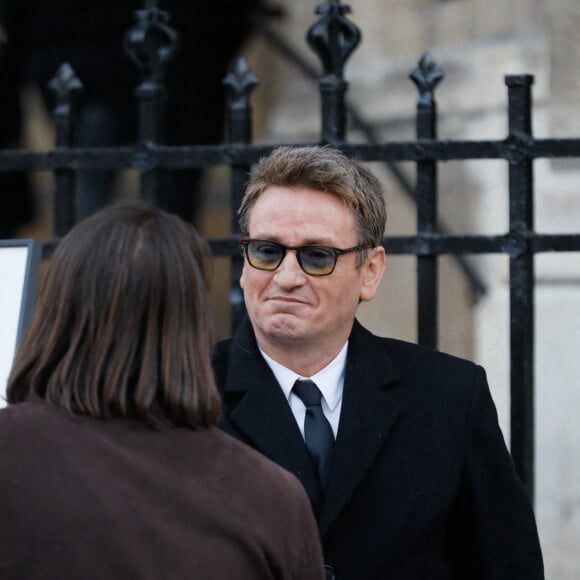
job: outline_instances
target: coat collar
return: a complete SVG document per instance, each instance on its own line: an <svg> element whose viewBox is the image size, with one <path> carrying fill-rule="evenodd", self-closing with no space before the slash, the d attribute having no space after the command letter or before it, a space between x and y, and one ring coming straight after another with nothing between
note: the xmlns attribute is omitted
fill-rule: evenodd
<svg viewBox="0 0 580 580"><path fill-rule="evenodd" d="M321 507L322 494L313 465L289 405L272 372L259 351L251 325L247 317L232 339L228 370L223 387L224 409L231 423L253 447L298 477L306 490L317 514Z"/></svg>
<svg viewBox="0 0 580 580"><path fill-rule="evenodd" d="M398 376L382 340L374 336L355 321L350 337L341 414L330 484L323 501L313 466L290 408L270 369L259 352L251 325L246 318L232 340L228 370L223 387L224 401L229 420L255 448L280 465L295 474L301 481L311 500L319 521L320 532L323 537L368 470L398 417L400 409L394 398L389 395L392 386L396 383ZM229 400L239 401L234 405L227 404Z"/></svg>
<svg viewBox="0 0 580 580"><path fill-rule="evenodd" d="M350 335L341 414L329 487L326 492L323 509L319 519L319 528L323 537L345 504L370 468L374 459L384 443L400 412L399 404L392 395L392 389L398 378L398 374L389 357L383 342L356 322Z"/></svg>

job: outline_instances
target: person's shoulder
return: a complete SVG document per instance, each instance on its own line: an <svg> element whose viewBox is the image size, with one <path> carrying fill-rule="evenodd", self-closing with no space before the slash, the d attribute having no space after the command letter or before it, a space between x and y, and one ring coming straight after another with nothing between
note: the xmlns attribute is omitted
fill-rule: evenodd
<svg viewBox="0 0 580 580"><path fill-rule="evenodd" d="M211 457L210 476L214 491L220 498L219 508L234 522L239 523L245 537L259 537L259 542L267 543L266 552L280 560L280 569L286 569L289 578L322 578L322 556L316 523L309 498L304 488L296 476L246 444L213 427L204 431L212 442L213 450L218 452Z"/></svg>
<svg viewBox="0 0 580 580"><path fill-rule="evenodd" d="M216 353L227 352L229 349L232 342L232 337L231 337L224 339L217 342L215 346L215 351Z"/></svg>
<svg viewBox="0 0 580 580"><path fill-rule="evenodd" d="M214 348L212 356L212 365L217 387L221 391L227 375L228 368L229 368L232 339L231 338L224 340L217 343Z"/></svg>
<svg viewBox="0 0 580 580"><path fill-rule="evenodd" d="M213 361L214 365L222 364L227 362L229 358L233 339L229 338L220 341L215 344L213 351Z"/></svg>
<svg viewBox="0 0 580 580"><path fill-rule="evenodd" d="M216 454L227 468L230 473L234 473L238 483L243 485L244 481L248 481L253 485L260 481L267 488L273 489L290 490L301 495L302 487L296 476L248 445L225 432L217 427L211 427L207 432L207 436L211 438Z"/></svg>
<svg viewBox="0 0 580 580"><path fill-rule="evenodd" d="M245 443L237 439L216 426L214 426L206 430L207 436L213 438L215 446L223 453L228 455L234 464L238 463L250 466L251 470L272 474L274 477L283 476L290 473Z"/></svg>
<svg viewBox="0 0 580 580"><path fill-rule="evenodd" d="M32 441L40 449L46 449L50 447L52 441L62 435L63 426L68 422L65 418L66 412L43 402L20 402L0 409L0 447L10 450L16 449L23 445L32 445Z"/></svg>
<svg viewBox="0 0 580 580"><path fill-rule="evenodd" d="M384 343L389 352L399 358L405 358L411 361L420 361L427 363L441 365L452 368L456 367L469 371L473 371L480 366L475 362L463 357L446 352L403 340L391 338L384 338Z"/></svg>
<svg viewBox="0 0 580 580"><path fill-rule="evenodd" d="M212 363L214 372L214 376L219 389L223 386L230 371L230 367L243 368L249 359L259 356L259 352L253 330L251 324L246 317L242 322L232 337L219 341L214 347L212 355Z"/></svg>
<svg viewBox="0 0 580 580"><path fill-rule="evenodd" d="M418 381L422 384L437 382L443 382L447 384L459 384L463 385L467 382L481 383L486 381L485 372L483 368L475 362L459 356L400 339L378 336L361 327L361 339L358 343L356 356L370 358L383 365L388 361L400 377Z"/></svg>
<svg viewBox="0 0 580 580"><path fill-rule="evenodd" d="M41 402L20 402L0 409L0 427L3 431L24 429L28 430L32 427L42 425L48 422L52 422L59 411L45 403Z"/></svg>
<svg viewBox="0 0 580 580"><path fill-rule="evenodd" d="M476 368L476 364L468 359L408 341L395 338L376 335L359 323L356 323L350 338L351 344L359 353L363 354L377 351L390 357L395 361L414 363L420 362L470 368Z"/></svg>

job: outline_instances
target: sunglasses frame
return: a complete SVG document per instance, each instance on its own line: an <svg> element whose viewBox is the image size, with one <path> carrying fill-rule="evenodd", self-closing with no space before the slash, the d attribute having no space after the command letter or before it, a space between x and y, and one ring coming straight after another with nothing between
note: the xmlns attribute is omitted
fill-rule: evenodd
<svg viewBox="0 0 580 580"><path fill-rule="evenodd" d="M334 272L339 257L346 254L367 250L369 246L363 245L359 245L349 248L342 249L329 246L309 244L301 246L286 246L278 242L267 240L247 238L240 238L239 243L242 247L248 262L252 267L259 270L272 272L278 269L286 257L288 250L296 251L296 258L299 265L303 272L309 276L320 277L328 276ZM277 265L273 268L262 268L253 264L249 254L248 245L253 242L260 242L274 246L283 250L283 253ZM303 263L303 258L301 255L301 251L306 249L322 249L326 251L330 251L334 257L334 261L331 270L322 274L316 274L307 271Z"/></svg>

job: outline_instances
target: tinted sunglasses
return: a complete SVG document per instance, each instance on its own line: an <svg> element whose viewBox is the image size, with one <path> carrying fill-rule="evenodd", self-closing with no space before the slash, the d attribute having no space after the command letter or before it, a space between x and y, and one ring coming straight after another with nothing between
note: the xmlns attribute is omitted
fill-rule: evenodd
<svg viewBox="0 0 580 580"><path fill-rule="evenodd" d="M326 276L331 274L334 270L339 256L368 249L368 246L359 245L354 247L343 249L325 246L308 245L297 247L285 246L273 241L249 239L241 239L240 243L243 247L249 264L256 269L266 271L273 271L277 269L284 259L288 250L296 251L297 262L306 274L313 276Z"/></svg>

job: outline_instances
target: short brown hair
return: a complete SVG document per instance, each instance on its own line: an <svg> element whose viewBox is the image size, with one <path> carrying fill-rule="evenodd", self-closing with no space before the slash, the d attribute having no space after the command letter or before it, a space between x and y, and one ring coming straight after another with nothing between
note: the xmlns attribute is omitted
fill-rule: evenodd
<svg viewBox="0 0 580 580"><path fill-rule="evenodd" d="M386 221L386 212L383 187L379 180L365 167L347 156L340 150L327 146L291 147L286 146L274 149L268 156L262 157L252 169L246 191L239 210L240 228L244 235L249 235L249 216L252 208L260 195L270 186L307 187L339 196L355 216L359 238L358 244L371 248L381 245Z"/></svg>
<svg viewBox="0 0 580 580"><path fill-rule="evenodd" d="M212 318L203 263L208 254L206 244L190 224L145 202L131 202L106 208L79 223L60 241L47 266L31 325L17 354L8 383L7 394L9 403L40 399L74 413L103 418L126 417L142 420L154 426L166 425L194 427L214 425L221 409L210 363Z"/></svg>

